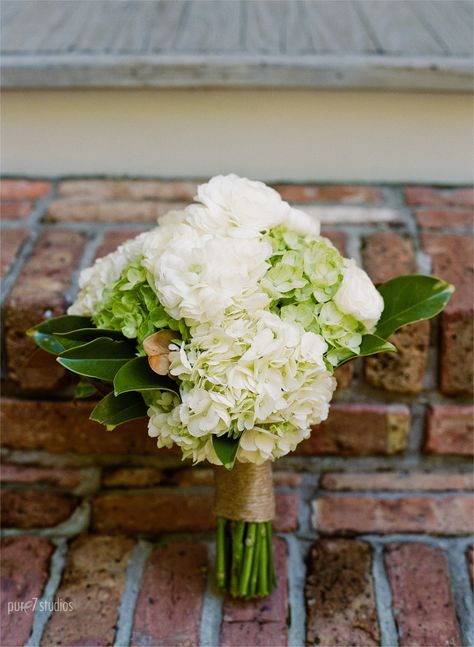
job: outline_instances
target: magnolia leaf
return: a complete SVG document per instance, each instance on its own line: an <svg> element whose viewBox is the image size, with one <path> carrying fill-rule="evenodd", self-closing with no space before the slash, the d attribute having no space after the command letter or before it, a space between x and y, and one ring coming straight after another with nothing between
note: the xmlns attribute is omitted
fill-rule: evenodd
<svg viewBox="0 0 474 647"><path fill-rule="evenodd" d="M385 339L403 326L434 317L443 310L454 291L454 286L438 278L424 275L407 275L393 279L381 285L378 289L384 300L384 309L381 317L377 325L376 335Z"/></svg>
<svg viewBox="0 0 474 647"><path fill-rule="evenodd" d="M112 429L119 425L131 420L146 417L147 413L147 406L140 395L137 393L128 393L115 396L114 393L108 393L96 406L91 413L89 418L92 420L107 426L108 429Z"/></svg>
<svg viewBox="0 0 474 647"><path fill-rule="evenodd" d="M358 357L367 356L383 352L396 352L397 350L395 346L390 342L375 335L371 334L363 335L359 352L357 354L353 353L349 350L347 350L347 354L343 353L340 353L337 366L340 366L349 361Z"/></svg>
<svg viewBox="0 0 474 647"><path fill-rule="evenodd" d="M63 366L69 370L83 376L90 377L109 382L112 382L118 370L134 356L134 351L133 347L130 343L123 341L114 341L107 338L99 338L85 344L62 352L56 360Z"/></svg>
<svg viewBox="0 0 474 647"><path fill-rule="evenodd" d="M56 355L64 351L66 346L53 336L57 333L65 333L79 328L83 328L92 324L91 320L87 317L72 315L63 315L58 317L46 320L35 326L27 331L27 335L31 336L39 347L48 352Z"/></svg>
<svg viewBox="0 0 474 647"><path fill-rule="evenodd" d="M213 447L219 459L227 470L231 470L234 465L240 441L240 438L234 438L226 435L218 436L213 435L212 438Z"/></svg>
<svg viewBox="0 0 474 647"><path fill-rule="evenodd" d="M123 393L134 391L165 390L179 393L178 384L166 376L161 376L154 372L149 366L147 357L138 357L129 361L121 367L115 376L114 381L114 391L116 395Z"/></svg>
<svg viewBox="0 0 474 647"><path fill-rule="evenodd" d="M88 398L98 393L97 388L90 382L87 379L81 378L76 387L74 393L74 399L83 399Z"/></svg>
<svg viewBox="0 0 474 647"><path fill-rule="evenodd" d="M121 331L106 329L102 329L94 327L87 327L64 332L53 333L61 343L64 339L83 342L91 341L100 337L104 337L117 340L125 340L124 336Z"/></svg>

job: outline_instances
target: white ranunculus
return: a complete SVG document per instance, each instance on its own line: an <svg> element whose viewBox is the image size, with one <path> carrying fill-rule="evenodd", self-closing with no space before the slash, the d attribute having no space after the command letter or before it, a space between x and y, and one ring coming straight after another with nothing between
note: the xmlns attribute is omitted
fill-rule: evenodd
<svg viewBox="0 0 474 647"><path fill-rule="evenodd" d="M309 235L316 236L320 234L320 221L315 217L313 217L302 211L291 207L287 212L282 223L287 229L301 235Z"/></svg>
<svg viewBox="0 0 474 647"><path fill-rule="evenodd" d="M368 331L373 330L381 315L384 307L383 299L365 271L355 265L354 260L348 262L343 271L343 280L333 300L337 307L343 312L351 315L363 324Z"/></svg>
<svg viewBox="0 0 474 647"><path fill-rule="evenodd" d="M265 231L282 223L290 210L288 203L284 202L275 190L258 181L253 181L232 174L225 176L220 175L214 177L207 183L199 186L196 199L206 207L212 222L219 222L219 219L227 223L228 234L240 236L247 232L258 234L258 232Z"/></svg>

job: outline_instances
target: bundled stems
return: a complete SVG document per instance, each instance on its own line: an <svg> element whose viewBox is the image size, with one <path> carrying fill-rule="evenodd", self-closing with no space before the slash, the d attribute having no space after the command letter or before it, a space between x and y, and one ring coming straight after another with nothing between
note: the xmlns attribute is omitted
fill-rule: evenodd
<svg viewBox="0 0 474 647"><path fill-rule="evenodd" d="M272 549L272 522L258 522L231 521L220 517L217 520L217 545L216 550L217 572L217 582L220 588L227 588L232 596L247 598L268 596L275 587L277 582L273 560Z"/></svg>

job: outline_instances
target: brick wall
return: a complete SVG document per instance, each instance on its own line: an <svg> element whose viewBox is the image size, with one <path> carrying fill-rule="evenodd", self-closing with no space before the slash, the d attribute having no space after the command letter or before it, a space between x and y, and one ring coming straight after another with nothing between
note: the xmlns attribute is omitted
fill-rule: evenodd
<svg viewBox="0 0 474 647"><path fill-rule="evenodd" d="M377 284L408 271L434 272L458 288L445 313L437 321L413 325L393 337L401 353L362 360L338 370L339 386L330 416L294 454L276 463L277 509L275 547L281 587L268 600L244 605L217 595L209 566L213 553L212 474L207 468L190 469L174 451L157 450L141 421L110 432L87 420L88 403L71 403L71 378L47 355L37 352L23 332L47 313L60 314L74 296L78 271L127 238L152 225L158 216L193 199L195 182L146 180L48 180L6 179L2 181L2 295L3 322L2 483L3 564L2 641L3 645L35 644L200 645L378 645L467 645L472 631L472 470L473 438L472 397L472 189L437 187L277 185L284 198L321 217L324 231L343 252L360 260ZM9 612L8 601L26 602L39 596L45 609ZM73 609L50 608L54 601L71 601Z"/></svg>

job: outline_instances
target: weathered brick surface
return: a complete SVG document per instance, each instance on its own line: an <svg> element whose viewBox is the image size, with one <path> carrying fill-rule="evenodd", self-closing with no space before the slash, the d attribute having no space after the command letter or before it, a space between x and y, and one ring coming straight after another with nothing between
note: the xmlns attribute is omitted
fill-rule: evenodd
<svg viewBox="0 0 474 647"><path fill-rule="evenodd" d="M90 475L87 469L66 469L50 467L41 467L7 464L0 467L0 480L2 483L25 484L45 485L68 490L75 490L83 487Z"/></svg>
<svg viewBox="0 0 474 647"><path fill-rule="evenodd" d="M398 532L431 533L445 535L460 535L472 532L472 520L474 513L474 500L472 496L465 495L425 496L407 495L394 498L377 498L370 496L338 495L320 497L314 504L313 522L316 529L323 533L330 534L387 533Z"/></svg>
<svg viewBox="0 0 474 647"><path fill-rule="evenodd" d="M367 358L364 362L366 381L374 387L397 393L417 393L422 390L427 367L429 343L430 326L428 321L420 321L398 331L390 337L390 341L396 346L398 353L384 353Z"/></svg>
<svg viewBox="0 0 474 647"><path fill-rule="evenodd" d="M447 209L428 209L417 209L415 213L418 225L423 229L430 229L434 230L443 228L458 229L466 229L473 226L473 213L472 209L459 209L455 208Z"/></svg>
<svg viewBox="0 0 474 647"><path fill-rule="evenodd" d="M34 204L30 202L23 201L19 202L2 201L0 205L0 216L2 220L23 220L29 216L33 208Z"/></svg>
<svg viewBox="0 0 474 647"><path fill-rule="evenodd" d="M179 210L185 207L187 203L181 202L151 201L136 201L114 200L104 202L79 198L65 198L54 201L49 205L46 216L46 221L57 222L73 222L90 221L106 223L131 222L153 223L161 216L172 210Z"/></svg>
<svg viewBox="0 0 474 647"><path fill-rule="evenodd" d="M31 631L34 618L32 607L35 599L41 596L49 574L48 564L53 551L53 546L50 541L45 538L34 536L18 536L4 539L1 544L1 577L0 581L1 599L0 603L1 615L1 642L4 647L15 647L26 644ZM26 605L27 610L21 610L20 605Z"/></svg>
<svg viewBox="0 0 474 647"><path fill-rule="evenodd" d="M166 478L161 470L151 467L124 467L122 468L110 469L105 472L103 479L103 485L110 487L148 487L160 484Z"/></svg>
<svg viewBox="0 0 474 647"><path fill-rule="evenodd" d="M14 180L2 179L0 182L0 196L2 200L9 201L13 201L36 200L45 196L51 191L51 184L49 181L33 180Z"/></svg>
<svg viewBox="0 0 474 647"><path fill-rule="evenodd" d="M339 645L375 646L379 644L380 636L376 613L374 587L371 574L371 565L372 559L370 546L365 542L339 539L337 540L319 540L313 545L308 558L308 571L305 591L307 614L307 627L306 644L328 647Z"/></svg>
<svg viewBox="0 0 474 647"><path fill-rule="evenodd" d="M61 402L8 399L3 399L0 414L2 425L1 443L5 447L28 450L41 450L56 453L74 452L80 454L152 454L159 451L156 447L156 441L148 437L144 419L128 423L110 432L106 431L101 425L87 419L94 405L86 402Z"/></svg>
<svg viewBox="0 0 474 647"><path fill-rule="evenodd" d="M285 622L258 623L259 622L240 622L236 623L224 623L222 630L220 642L220 647L241 647L245 646L260 647L287 647L287 635L288 629Z"/></svg>
<svg viewBox="0 0 474 647"><path fill-rule="evenodd" d="M17 527L26 529L36 527L40 528L54 526L66 520L73 512L78 502L77 498L67 494L47 491L27 490L3 490L0 495L1 499L1 522L4 527Z"/></svg>
<svg viewBox="0 0 474 647"><path fill-rule="evenodd" d="M405 198L408 205L441 205L464 206L473 206L474 202L474 192L472 188L441 189L442 188L413 186L405 189Z"/></svg>
<svg viewBox="0 0 474 647"><path fill-rule="evenodd" d="M326 202L333 202L347 204L353 204L374 203L382 201L382 193L378 188L364 185L321 185L279 184L274 187L280 194L284 200L297 203Z"/></svg>
<svg viewBox="0 0 474 647"><path fill-rule="evenodd" d="M3 231L0 240L0 278L3 278L10 268L15 260L23 244L28 237L28 233L26 229L20 228L22 229L12 229Z"/></svg>
<svg viewBox="0 0 474 647"><path fill-rule="evenodd" d="M207 531L215 528L214 497L210 492L197 493L171 488L154 489L141 492L111 492L99 495L92 501L92 528L97 532L119 532L129 534L143 533L152 534L193 531ZM278 493L276 497L276 516L273 527L278 531L293 531L297 526L299 499L296 494Z"/></svg>
<svg viewBox="0 0 474 647"><path fill-rule="evenodd" d="M223 631L225 625L229 623L255 622L264 623L285 622L288 617L288 594L287 551L286 542L282 539L273 537L273 554L278 582L278 586L271 595L265 598L246 600L237 599L227 595L224 602L223 611Z"/></svg>
<svg viewBox="0 0 474 647"><path fill-rule="evenodd" d="M190 647L199 644L200 622L207 575L207 550L205 546L196 542L188 541L156 546L147 560L135 611L131 644L135 646L168 645L179 647Z"/></svg>
<svg viewBox="0 0 474 647"><path fill-rule="evenodd" d="M375 284L381 284L399 275L412 273L416 271L416 263L412 243L408 238L392 232L385 231L381 231L365 237L362 251L363 265Z"/></svg>
<svg viewBox="0 0 474 647"><path fill-rule="evenodd" d="M411 647L415 645L429 645L433 647L456 647L462 644L451 592L445 556L440 549L419 543L411 544L396 544L388 546L385 553L385 562L392 592L392 602L399 635L399 647Z"/></svg>
<svg viewBox="0 0 474 647"><path fill-rule="evenodd" d="M472 406L466 405L431 405L428 410L424 451L429 453L438 454L473 455L474 451L474 410Z"/></svg>
<svg viewBox="0 0 474 647"><path fill-rule="evenodd" d="M348 472L332 472L324 474L321 480L321 488L328 490L342 490L357 491L366 490L389 491L409 491L416 490L437 491L460 490L474 490L474 475L469 473L464 474L454 473L406 472L362 472L358 473Z"/></svg>
<svg viewBox="0 0 474 647"><path fill-rule="evenodd" d="M295 452L300 455L314 455L337 454L343 456L362 456L374 454L393 454L405 450L409 432L410 416L408 408L402 405L392 406L356 404L338 404L332 406L328 420L319 425L314 427L310 438L299 445Z"/></svg>
<svg viewBox="0 0 474 647"><path fill-rule="evenodd" d="M99 537L81 536L72 543L63 575L56 597L72 603L72 610L54 612L46 628L41 644L45 647L56 645L113 645L118 615L118 608L125 581L125 573L133 546L133 541L127 538L103 536Z"/></svg>
<svg viewBox="0 0 474 647"><path fill-rule="evenodd" d="M415 393L422 390L427 365L429 341L429 322L420 322L401 330L391 337L391 341L398 348L398 353L385 353L365 359L365 377L370 385L390 391L404 393ZM398 276L415 272L417 268L412 242L408 238L392 232L382 231L366 237L362 253L364 265L375 284L381 284Z"/></svg>
<svg viewBox="0 0 474 647"><path fill-rule="evenodd" d="M58 195L62 197L79 197L100 200L154 200L179 201L192 201L196 193L196 182L180 181L138 180L68 180L60 183L58 187Z"/></svg>
<svg viewBox="0 0 474 647"><path fill-rule="evenodd" d="M441 318L441 347L440 380L441 391L446 394L471 393L474 385L473 364L473 289L474 259L472 238L467 236L424 234L422 238L425 250L432 256L434 274L454 284L456 290Z"/></svg>
<svg viewBox="0 0 474 647"><path fill-rule="evenodd" d="M35 344L25 336L26 330L42 320L47 314L58 315L63 313L65 306L64 292L70 285L72 272L76 267L82 253L87 238L81 233L62 230L44 232L36 244L32 254L23 267L19 277L9 296L4 309L5 338L9 376L18 386L26 390L33 389L51 389L56 388L65 370L54 361L49 363L45 369L46 364L41 363L34 365L28 363L35 350Z"/></svg>

